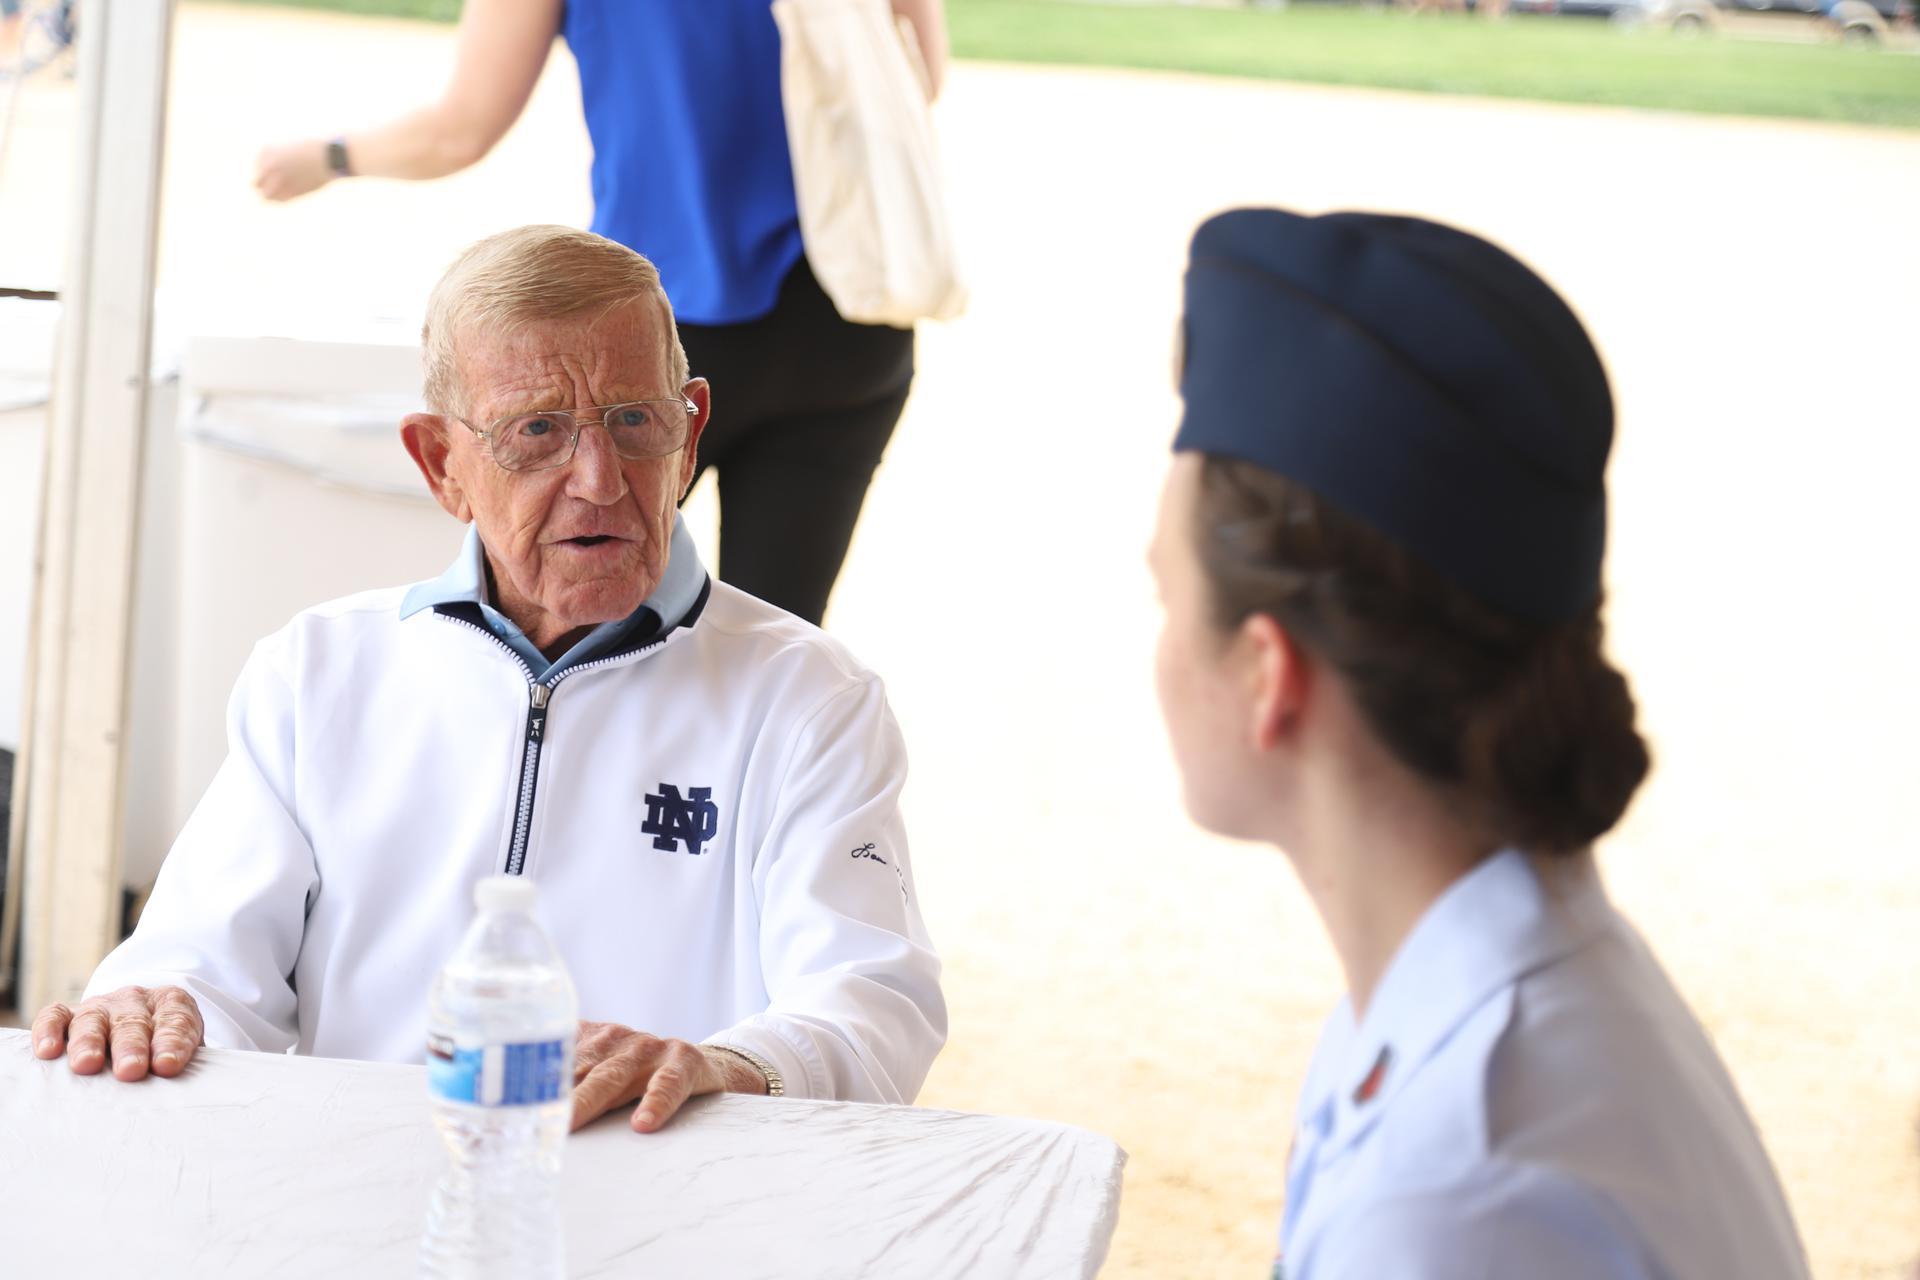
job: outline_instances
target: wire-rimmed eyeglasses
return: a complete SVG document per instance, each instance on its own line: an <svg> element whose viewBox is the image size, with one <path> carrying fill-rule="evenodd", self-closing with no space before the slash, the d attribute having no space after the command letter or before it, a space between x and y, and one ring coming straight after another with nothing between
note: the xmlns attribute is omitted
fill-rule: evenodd
<svg viewBox="0 0 1920 1280"><path fill-rule="evenodd" d="M697 404L686 398L642 400L607 406L587 406L580 412L599 415L584 418L569 409L506 415L482 430L463 418L458 420L485 443L493 460L504 469L517 472L550 469L566 465L574 455L581 430L597 423L605 428L619 457L632 461L669 456L685 446L693 417L699 412Z"/></svg>

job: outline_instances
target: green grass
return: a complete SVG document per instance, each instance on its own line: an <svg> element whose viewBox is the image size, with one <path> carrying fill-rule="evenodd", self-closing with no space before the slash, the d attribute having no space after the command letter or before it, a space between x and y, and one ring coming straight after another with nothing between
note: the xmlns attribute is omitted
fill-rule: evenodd
<svg viewBox="0 0 1920 1280"><path fill-rule="evenodd" d="M237 0L237 2L264 6L318 9L356 15L385 16L444 22L456 21L462 8L462 0Z"/></svg>
<svg viewBox="0 0 1920 1280"><path fill-rule="evenodd" d="M1743 39L1725 34L1691 37L1582 19L1516 16L1495 24L1463 15L1420 15L1355 7L1299 6L1281 11L1076 3L1065 0L947 0L955 56L972 59L1159 69L1267 79L1689 111L1920 127L1920 55ZM456 17L460 0L249 0L253 2L443 19Z"/></svg>
<svg viewBox="0 0 1920 1280"><path fill-rule="evenodd" d="M1418 15L1375 9L1297 6L1283 11L1113 6L1026 0L950 0L948 9L956 53L967 58L1166 69L1270 79L1731 114L1794 117L1920 127L1920 57L1901 53L1755 41L1718 34L1699 38L1582 19L1518 15L1494 24L1465 15Z"/></svg>

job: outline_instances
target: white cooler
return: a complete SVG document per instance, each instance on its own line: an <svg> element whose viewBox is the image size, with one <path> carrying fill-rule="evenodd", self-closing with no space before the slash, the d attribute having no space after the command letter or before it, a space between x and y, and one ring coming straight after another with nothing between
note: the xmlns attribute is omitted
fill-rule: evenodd
<svg viewBox="0 0 1920 1280"><path fill-rule="evenodd" d="M400 442L399 419L422 406L418 345L398 342L323 342L276 338L202 338L189 340L183 356L178 420L182 457L178 597L175 765L165 837L151 848L128 832L126 872L129 883L146 882L225 755L225 708L235 679L255 643L306 607L352 592L437 577L457 551L464 529L436 505Z"/></svg>

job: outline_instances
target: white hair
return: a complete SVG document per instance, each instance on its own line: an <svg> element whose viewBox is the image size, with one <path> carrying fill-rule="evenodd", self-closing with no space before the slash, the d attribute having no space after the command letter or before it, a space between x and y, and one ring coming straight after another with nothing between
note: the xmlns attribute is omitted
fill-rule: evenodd
<svg viewBox="0 0 1920 1280"><path fill-rule="evenodd" d="M688 363L657 268L643 255L594 233L557 225L530 225L493 235L469 247L451 265L430 294L422 335L426 403L438 413L465 413L467 389L462 385L457 350L460 341L528 322L559 319L591 311L603 313L636 301L656 300L664 320L667 361L674 394L688 381Z"/></svg>

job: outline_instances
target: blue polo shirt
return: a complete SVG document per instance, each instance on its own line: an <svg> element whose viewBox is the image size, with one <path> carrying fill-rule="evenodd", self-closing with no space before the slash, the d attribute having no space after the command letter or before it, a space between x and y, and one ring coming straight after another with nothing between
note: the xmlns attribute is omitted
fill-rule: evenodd
<svg viewBox="0 0 1920 1280"><path fill-rule="evenodd" d="M493 606L488 595L484 548L475 526L470 525L458 557L439 578L414 585L403 598L399 615L404 619L427 608L470 605L487 628L524 661L534 682L545 683L569 668L595 659L629 643L640 643L681 625L707 589L708 576L682 518L676 514L667 567L653 593L630 616L598 625L557 659L549 661L513 620Z"/></svg>
<svg viewBox="0 0 1920 1280"><path fill-rule="evenodd" d="M780 40L768 0L567 0L561 30L579 66L585 117L594 152L590 179L596 209L591 230L639 251L657 264L679 320L697 324L734 324L762 317L773 309L780 284L803 255L780 89Z"/></svg>

